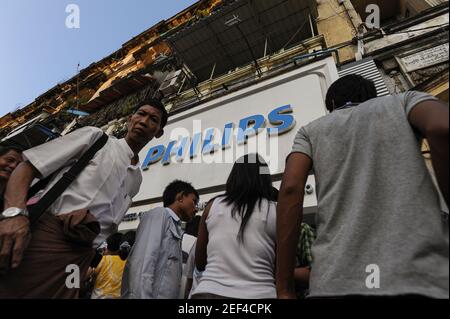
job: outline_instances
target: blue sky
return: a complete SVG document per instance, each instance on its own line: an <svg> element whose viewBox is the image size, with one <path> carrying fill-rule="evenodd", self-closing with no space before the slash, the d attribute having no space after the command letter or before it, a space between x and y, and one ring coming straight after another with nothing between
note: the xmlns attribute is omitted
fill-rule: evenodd
<svg viewBox="0 0 450 319"><path fill-rule="evenodd" d="M164 19L168 19L197 1L192 0L49 0L0 0L0 104L0 117L30 103L36 98L60 82L67 80L76 74L78 62L82 69L119 49L123 43ZM65 7L70 4L76 4L80 9L80 29L68 29L65 24L68 14Z"/></svg>

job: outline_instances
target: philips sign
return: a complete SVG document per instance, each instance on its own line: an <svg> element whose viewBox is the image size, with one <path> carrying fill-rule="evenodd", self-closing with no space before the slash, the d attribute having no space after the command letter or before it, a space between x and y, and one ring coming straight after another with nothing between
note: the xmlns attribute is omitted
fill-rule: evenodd
<svg viewBox="0 0 450 319"><path fill-rule="evenodd" d="M275 108L267 114L267 119L271 127L266 127L267 123L265 115L257 114L246 117L239 120L236 127L234 122L227 122L224 126L222 132L217 128L209 128L201 132L193 133L192 137L188 136L182 136L176 139L171 139L166 146L162 144L150 148L142 165L143 170L148 169L151 165L160 161L164 165L170 164L174 156L176 162L180 162L187 158L191 159L195 158L200 154L211 154L219 150L225 150L231 147L235 139L237 145L244 145L250 137L260 134L262 131L266 131L267 137L277 136L287 132L294 128L295 124L295 120L292 114L294 112L290 104Z"/></svg>

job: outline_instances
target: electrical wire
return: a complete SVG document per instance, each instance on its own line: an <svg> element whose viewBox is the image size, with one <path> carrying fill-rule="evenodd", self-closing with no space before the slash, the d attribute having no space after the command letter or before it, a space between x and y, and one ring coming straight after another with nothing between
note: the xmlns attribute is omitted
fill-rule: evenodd
<svg viewBox="0 0 450 319"><path fill-rule="evenodd" d="M364 40L376 35L376 34L370 33L360 37L355 37L351 40L335 46L329 47L329 49L338 49L351 45L356 45L356 42L360 40ZM447 23L445 24L439 25L421 28L407 31L389 32L385 32L386 35L401 34L409 33L414 32L431 29L439 28L443 27L447 27L450 25ZM378 30L381 32L381 29Z"/></svg>
<svg viewBox="0 0 450 319"><path fill-rule="evenodd" d="M420 31L431 29L443 27L448 27L449 25L449 23L445 23L445 24L433 26L421 28L407 31L388 32L385 33L389 35L392 34L399 34L415 32Z"/></svg>

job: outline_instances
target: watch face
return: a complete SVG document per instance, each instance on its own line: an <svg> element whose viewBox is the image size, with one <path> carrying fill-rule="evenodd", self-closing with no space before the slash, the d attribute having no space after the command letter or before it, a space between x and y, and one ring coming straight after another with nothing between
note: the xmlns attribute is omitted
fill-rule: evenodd
<svg viewBox="0 0 450 319"><path fill-rule="evenodd" d="M24 210L17 208L9 208L3 212L3 216L6 217L13 217L18 215Z"/></svg>

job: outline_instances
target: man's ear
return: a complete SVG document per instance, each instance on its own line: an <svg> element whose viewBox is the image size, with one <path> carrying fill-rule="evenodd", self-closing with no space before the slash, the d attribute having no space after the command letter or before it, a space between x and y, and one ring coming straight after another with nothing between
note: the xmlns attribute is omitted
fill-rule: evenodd
<svg viewBox="0 0 450 319"><path fill-rule="evenodd" d="M159 138L163 136L164 132L164 130L162 129L158 130L160 131L154 136L157 138Z"/></svg>
<svg viewBox="0 0 450 319"><path fill-rule="evenodd" d="M184 196L183 197L184 193L185 192L180 192L176 194L175 202L176 201L182 201Z"/></svg>

